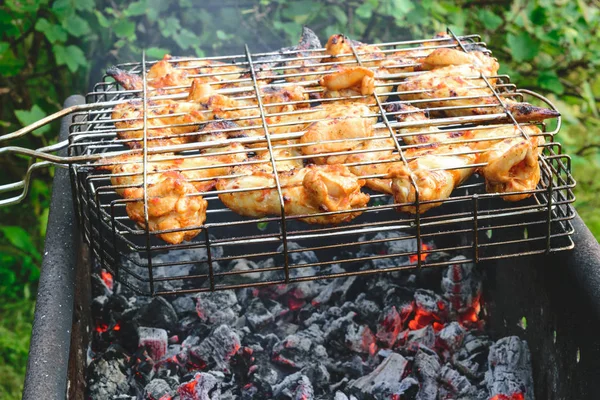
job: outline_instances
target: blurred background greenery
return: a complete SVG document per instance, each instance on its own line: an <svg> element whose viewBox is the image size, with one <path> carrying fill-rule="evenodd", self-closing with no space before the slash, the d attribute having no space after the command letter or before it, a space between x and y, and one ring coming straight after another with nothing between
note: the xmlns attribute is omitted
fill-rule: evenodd
<svg viewBox="0 0 600 400"><path fill-rule="evenodd" d="M576 207L596 236L600 238L600 218L597 174L600 170L600 140L595 136L600 129L598 106L600 99L600 2L580 0L537 1L483 0L447 1L425 0L418 2L407 0L304 0L178 1L156 0L124 1L120 0L8 0L0 3L0 135L13 131L59 109L67 95L86 92L101 78L106 67L117 62L137 61L145 47L149 58L158 58L168 52L175 55L241 54L244 42L249 44L252 51L263 51L297 43L302 25L312 27L324 43L329 35L341 32L361 41L376 42L428 37L449 27L457 33L479 33L502 64L501 72L510 74L517 86L543 92L557 104L564 117L565 125L558 138L573 159L574 174L578 182ZM20 399L27 354L40 261L46 227L52 169L36 174L28 199L21 205L0 209L0 394L0 399ZM58 123L39 129L27 137L13 143L31 148L45 146L56 140ZM27 167L27 160L2 157L0 184L20 178Z"/></svg>

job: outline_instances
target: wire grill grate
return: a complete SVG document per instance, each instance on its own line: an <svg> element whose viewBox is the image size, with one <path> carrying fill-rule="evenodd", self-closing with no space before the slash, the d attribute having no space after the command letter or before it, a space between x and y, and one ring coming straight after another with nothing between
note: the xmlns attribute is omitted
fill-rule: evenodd
<svg viewBox="0 0 600 400"><path fill-rule="evenodd" d="M428 146L408 143L405 138L428 134L434 125L443 133L484 130L514 125L516 134L493 139L530 138L524 128L533 123L518 123L505 103L506 99L540 101L555 109L547 99L528 90L518 90L506 75L466 77L470 87L488 91L469 97L403 99L416 91L403 90L403 80L424 72L406 70L421 65L411 54L426 42L429 49L451 48L469 52L472 47L491 54L478 35L456 36L449 31L450 37L376 44L380 54L403 54L408 55L387 69L391 72L376 79L374 95L324 96L317 79L336 71L318 71L328 65L375 67L375 58L368 48L350 43L352 52L327 60L323 49L252 54L246 46L244 55L170 60L173 69L190 72L186 77L213 80L218 92L234 98L239 105L219 110L240 126L207 130L197 121L185 121L185 112L160 113L161 101L185 99L189 86L178 84L155 89L147 72L157 62L128 63L117 66L142 80L142 89L126 90L107 77L93 88L82 111L72 112L67 158L53 157L48 149L28 154L61 164L69 164L80 223L86 240L103 267L114 273L118 279L140 293L156 295L235 288L443 266L455 255L465 255L468 262L552 252L573 248L571 223L574 181L569 158L554 139L560 128L560 116L548 125L539 122L545 140L539 159L541 180L528 199L512 203L502 201L500 193L487 193L484 180L475 174L455 189L442 205L420 214L419 209L427 206L416 188L415 214L397 212L394 196L367 190L371 198L364 207L343 211L321 211L323 216L360 211L362 215L340 225L311 225L301 222L303 215L285 215L283 186L276 172L271 186L252 187L253 191L277 190L281 214L262 218L242 217L224 206L218 195L229 192L244 193L250 189L195 191L184 196L191 198L202 196L207 203L206 223L184 229L201 231L193 240L168 245L155 235L172 231L149 231L148 190L154 172L148 167L152 156L163 154L164 159L190 160L218 155L232 156L248 149L268 156L241 162L246 165L267 164L275 172L283 162L307 161L317 156L345 156L374 150L347 149L309 155L293 150L316 143L293 143L305 133L305 125L320 118L299 121L277 120L281 117L308 115L321 105L350 100L370 101L371 114L362 116L374 120L377 135L346 140L359 142L392 138L393 145L375 151L392 151L393 157L381 162L409 164L412 149ZM116 175L95 169L98 161L110 155L138 154L142 182L120 186L110 180ZM311 98L265 103L264 82L281 87L301 86ZM446 116L419 121L397 121L407 111L390 110L388 106L399 100ZM142 112L130 118L115 118L114 107L138 99ZM145 229L127 217L126 206L136 201L143 202ZM141 187L143 199L122 198L116 191ZM206 72L184 62L210 62L226 62ZM210 134L242 133L228 140L196 140ZM393 243L396 253L378 254L381 243ZM488 114L459 115L470 108L492 109ZM308 262L297 254L313 251L320 261ZM139 131L141 119L143 136L122 138L124 133ZM247 146L245 150L224 147L234 142ZM221 179L235 179L235 173L215 174ZM267 57L285 56L285 62L270 62ZM168 140L165 145L151 146L150 140ZM361 179L382 179L384 175L372 174ZM457 104L456 100L481 101L475 104ZM470 141L458 138L455 143L466 144ZM191 170L217 168L205 165ZM235 162L217 167L236 167ZM468 168L486 165L472 163ZM195 110L201 114L212 110ZM302 62L310 68L299 68Z"/></svg>

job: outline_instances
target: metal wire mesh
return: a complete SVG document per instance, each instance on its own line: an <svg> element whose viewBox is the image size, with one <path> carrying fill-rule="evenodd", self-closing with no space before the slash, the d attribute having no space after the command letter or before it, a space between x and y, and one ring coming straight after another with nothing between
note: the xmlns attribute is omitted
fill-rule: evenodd
<svg viewBox="0 0 600 400"><path fill-rule="evenodd" d="M113 272L120 281L141 293L154 295L257 286L449 265L449 259L458 254L466 255L466 262L552 252L574 247L570 239L574 182L569 158L553 138L560 128L560 117L549 131L544 123L538 124L545 139L540 156L541 180L529 199L512 203L503 201L501 193L487 193L484 180L475 174L455 189L442 205L420 214L419 208L424 206L413 178L416 194L414 214L395 211L400 205L389 195L371 191L368 204L352 211L362 215L338 225L310 225L300 221L307 215L285 215L285 198L277 163L310 160L316 155L281 153L301 146L286 140L302 137L306 124L320 119L279 122L275 117L301 115L318 108L322 104L364 99L370 96L319 97L324 89L318 85L318 78L335 71L317 70L331 64L372 67L372 54L352 45L352 52L331 60L324 59L324 49L285 53L286 62L275 65L264 60L274 53L252 54L246 46L244 54L223 57L178 59L169 61L175 69L190 70L189 78L220 79L217 91L239 101L240 105L220 110L240 125L230 129L206 130L198 121L157 124L161 119L183 117L183 113L149 114L162 106L157 101L185 98L189 86L176 85L153 89L146 72L156 62L126 63L118 67L142 78L142 90L125 90L106 76L87 97L88 110L74 114L68 146L72 181L78 213L85 237L103 267ZM164 230L150 229L148 183L155 171L149 168L150 157L161 153L164 160L191 160L218 155L232 155L240 150L222 149L233 142L251 146L251 152L267 154L260 160L249 158L242 165L270 164L274 184L226 191L209 189L184 195L190 198L202 197L207 202L206 221L198 226ZM469 98L486 97L496 99L469 107L501 107L501 111L486 114L433 118L423 122L396 122L398 113L385 108L408 93L401 88L403 80L422 71L398 72L379 77L371 101L372 113L361 117L376 119L375 126L384 134L353 139L362 142L384 138L393 138L393 147L380 149L393 152L394 157L381 162L409 164L410 158L404 153L421 145L407 144L401 128L413 128L409 136L425 135L433 124L445 132L494 129L500 126L516 126L516 135L529 138L523 127L533 124L518 123L504 102L508 99L542 101L553 107L546 99L530 91L518 90L506 75L469 77L473 87L488 89L489 94ZM219 194L275 190L281 206L280 214L260 218L239 216L221 203ZM453 41L443 38L376 44L383 54L415 50L426 41L431 48L455 48L467 52L470 45L488 51L478 35L452 36ZM115 174L97 170L98 159L119 153L137 154L143 169L135 173L120 173L123 177L142 175L142 181L130 186L114 184ZM269 81L271 85L300 85L312 98L264 104L264 83ZM405 101L433 113L453 111L470 108L452 103L460 97L435 99L436 106L427 107L428 99ZM114 119L114 106L141 97L142 112L128 119ZM157 238L157 234L200 230L198 235L190 240L170 245ZM127 204L143 202L143 224L136 224L126 213ZM197 139L202 136L226 131L242 133L225 141ZM185 62L225 62L205 73ZM141 187L142 198L124 198L116 192ZM122 126L142 120L142 137L123 137L122 133L140 131L139 124L129 128ZM351 155L366 151L355 148L316 156ZM394 68L419 67L409 55ZM235 179L235 173L214 175L204 180ZM188 168L184 170L234 167L236 163ZM150 146L148 141L182 139L159 146ZM311 61L311 70L303 71L296 63ZM351 211L321 211L317 215L328 216ZM166 135L156 134L157 126L170 129ZM319 262L301 256L313 251ZM378 179L384 175L366 175L362 179ZM381 255L382 244L387 244L386 253ZM235 73L228 69L232 65L239 68ZM168 171L183 172L184 168L174 168ZM251 130L259 135L244 135Z"/></svg>

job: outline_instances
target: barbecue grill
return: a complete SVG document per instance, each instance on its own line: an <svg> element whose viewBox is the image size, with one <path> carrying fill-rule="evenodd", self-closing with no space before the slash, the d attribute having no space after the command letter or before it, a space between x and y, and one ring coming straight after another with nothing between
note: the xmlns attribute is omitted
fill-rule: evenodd
<svg viewBox="0 0 600 400"><path fill-rule="evenodd" d="M118 197L108 175L96 171L95 162L109 154L132 153L118 137L110 116L113 106L140 95L146 109L150 100L160 96L178 98L180 94L127 91L105 78L86 99L71 97L59 115L64 117L59 144L33 152L9 147L2 152L16 151L44 160L32 165L25 180L2 188L1 192L23 190L19 195L1 202L7 204L24 197L31 172L52 162L69 167L56 173L24 398L62 398L67 391L69 398L84 398L86 391L86 355L94 326L90 304L90 272L95 261L98 271L106 269L131 290L140 294L164 295L294 282L407 270L425 275L458 260L454 256L462 254L464 263L479 262L488 275L484 282L489 327L494 336L517 335L530 341L536 397L552 399L592 398L597 391L594 375L598 368L597 337L589 327L598 322L598 245L572 209L574 181L570 173L570 161L552 137L560 130L560 117L547 128L542 124L546 141L540 159L542 179L530 199L516 203L504 203L498 194L486 194L484 180L475 176L459 187L443 205L422 215L399 214L392 209L401 205L383 195L374 193L362 216L341 226L313 228L297 220L302 216L256 219L243 218L221 206L215 192L202 193L209 202L209 216L199 236L187 244L167 245L155 237L157 232L139 228L125 215L126 200ZM501 100L508 98L536 99L555 109L548 100L530 91L517 90L507 76L472 78L473 82L487 88L506 112L475 117L439 118L431 121L446 130L479 129L502 124L519 126ZM248 83L252 97L256 95L262 68L273 53L250 54L248 49L244 55L214 58L243 66L250 74L239 83ZM378 124L395 139L398 160L406 162L402 152L409 147L393 131L402 126L384 106L388 100L376 95ZM184 156L199 157L198 151L207 146L220 147L223 143L203 143L139 150L147 166L147 155L177 151ZM267 135L260 143L271 155L281 145L280 138L269 132L265 111L259 102L259 118ZM449 45L439 38L437 47L453 46L467 52L474 45L485 46L476 35L454 36L458 43ZM261 261L272 258L278 262L251 271L222 268L243 259ZM357 254L358 245L373 246L395 244L396 254ZM378 45L386 51L414 47L425 41L409 41ZM145 72L152 63L123 64L119 66L145 77ZM320 263L295 262L303 252L317 253ZM347 65L361 64L364 55L354 49ZM394 87L406 74L388 77L386 83ZM576 243L578 251L548 257L550 253L572 248ZM234 88L226 93L240 97L249 92ZM289 59L303 59L293 50L282 54ZM47 121L3 138L16 137ZM366 269L353 269L355 263L372 266ZM528 328L515 324L526 317ZM77 216L79 227L69 223ZM344 265L345 272L340 273L336 265ZM498 79L495 87L490 85L490 79ZM79 242L82 235L90 247ZM142 186L146 189L146 167ZM417 196L414 207L422 205Z"/></svg>
<svg viewBox="0 0 600 400"><path fill-rule="evenodd" d="M575 182L571 174L570 159L554 139L561 126L560 115L549 130L545 123L540 124L545 141L540 157L541 181L528 200L514 203L503 202L499 193L486 193L484 179L473 177L456 189L449 198L441 201L442 206L423 214L398 213L393 209L409 204L398 204L386 194L371 192L370 201L360 217L338 226L310 226L299 221L303 216L284 215L282 189L276 173L274 186L251 188L257 190L276 189L282 205L281 217L251 218L241 217L223 206L218 197L219 191L191 193L186 196L203 196L208 202L207 220L203 225L179 230L202 229L194 240L179 244L165 244L155 235L173 231L151 231L145 214L145 228L141 228L126 216L125 209L128 203L141 200L148 210L148 157L153 154L178 153L177 157L207 157L199 151L235 142L254 145L254 151L268 151L270 164L277 172L276 161L311 158L305 154L276 160L274 151L295 147L284 141L299 138L304 132L270 133L277 124L268 124L269 114L262 102L259 87L261 80L270 79L273 85L290 85L282 77L322 76L330 72L288 72L295 62L312 61L311 67L322 65L323 49L312 50L308 53L295 50L252 54L246 45L245 54L221 57L176 59L169 62L194 61L220 61L243 68L246 74L229 82L239 86L218 91L237 99L257 98L257 105L252 116L258 123L248 127L235 127L243 134L248 129L263 129L264 137L241 137L230 141L209 141L152 147L148 146L150 100L185 98L180 86L148 91L146 71L155 63L142 58L142 62L122 64L117 67L141 76L144 90L125 90L106 76L86 97L86 104L71 107L1 139L11 139L27 133L57 117L66 116L71 119L68 140L36 151L6 146L2 151L24 154L42 161L31 164L24 181L4 186L0 192L22 190L19 195L2 200L2 205L19 201L25 196L31 172L52 163L69 168L78 218L83 235L103 267L115 274L116 278L141 294L162 295L178 292L207 291L255 286L449 265L447 259L436 255L467 254L466 263L533 254L546 254L572 248L573 189ZM528 90L517 89L507 75L470 77L473 87L486 88L504 112L491 114L438 118L422 122L395 122L398 112L386 111L386 105L407 93L402 88L402 79L422 72L402 72L381 77L376 87L386 89L388 93L373 95L378 112L364 117L377 117L376 127L385 129L394 142L395 161L408 162L404 152L415 145L404 144L396 129L409 127L426 129L430 124L451 132L467 129L488 129L503 125L516 126L521 137L527 135L505 104L504 99L539 101L556 111L549 99ZM98 172L95 168L99 160L120 154L137 154L141 157L144 197L136 200L119 198L110 174ZM339 273L324 270L312 275L299 272L315 265L294 264L290 256L295 252L311 250L322 256L320 266L345 265L370 259L407 257L413 262L401 266L390 264L385 267ZM139 139L120 139L111 114L114 106L140 96L143 104L143 137ZM267 268L269 280L253 281L252 274L260 271L215 270L212 263L223 263L242 258L257 261L274 256L277 263ZM404 243L402 253L360 257L342 255L359 243L375 243L392 240ZM448 30L454 41L438 38L426 40L432 48L455 48L466 52L474 48L490 53L478 35L457 36ZM425 39L377 44L383 53L415 50ZM339 63L346 66L369 66L369 56L354 47ZM457 110L465 107L444 103L452 99L435 99L445 105L428 109L432 112ZM312 79L297 83L313 94L324 90ZM195 249L197 257L182 262L176 256ZM389 231L401 232L401 237L383 239L376 234ZM504 233L519 228L526 233L517 238ZM275 104L282 105L302 103L316 105L315 99ZM232 72L214 72L190 77L222 76ZM276 55L284 57L284 65L268 62ZM66 147L69 154L63 158L52 153ZM413 179L416 194L415 209L423 206ZM339 102L348 98L333 97L318 102ZM287 245L293 240L305 248L293 249ZM127 145L140 141L137 150L129 150ZM323 211L320 216L349 211ZM334 154L356 154L358 149ZM414 105L432 100L413 100ZM427 243L434 239L437 247L433 248ZM176 135L181 136L199 134L193 132ZM366 96L351 96L358 101ZM227 149L215 154L229 154ZM360 178L383 178L378 175Z"/></svg>

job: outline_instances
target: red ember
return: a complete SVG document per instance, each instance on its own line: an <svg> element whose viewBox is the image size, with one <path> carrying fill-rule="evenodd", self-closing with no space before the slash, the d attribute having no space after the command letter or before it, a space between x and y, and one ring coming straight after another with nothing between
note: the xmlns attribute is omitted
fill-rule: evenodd
<svg viewBox="0 0 600 400"><path fill-rule="evenodd" d="M104 282L109 289L112 290L113 288L113 277L111 273L105 270L102 270L101 273L101 277Z"/></svg>
<svg viewBox="0 0 600 400"><path fill-rule="evenodd" d="M525 398L523 393L519 392L518 393L514 393L510 395L500 394L494 396L489 400L524 400Z"/></svg>
<svg viewBox="0 0 600 400"><path fill-rule="evenodd" d="M103 333L107 331L108 329L108 325L103 323L98 323L96 327L96 331L99 333Z"/></svg>
<svg viewBox="0 0 600 400"><path fill-rule="evenodd" d="M418 259L418 255L414 254L416 255L413 255L409 256L409 260L411 264L413 264L417 263ZM432 247L424 243L421 244L421 249L422 251L426 251L432 249ZM422 252L420 256L421 261L425 261L429 254L430 253L424 253Z"/></svg>

